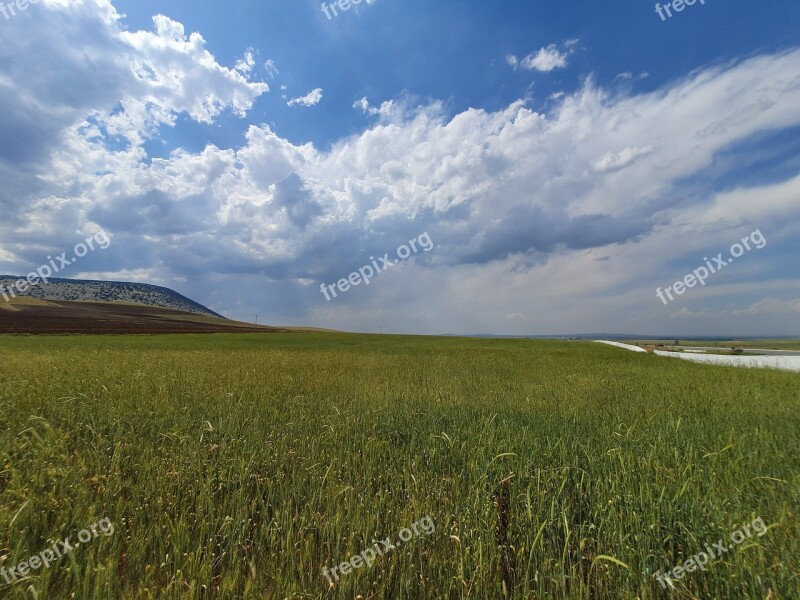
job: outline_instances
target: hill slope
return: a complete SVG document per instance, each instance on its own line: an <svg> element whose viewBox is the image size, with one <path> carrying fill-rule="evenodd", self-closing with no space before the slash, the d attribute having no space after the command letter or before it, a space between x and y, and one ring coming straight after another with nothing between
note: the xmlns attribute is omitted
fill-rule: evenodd
<svg viewBox="0 0 800 600"><path fill-rule="evenodd" d="M110 281L63 279L53 277L48 284L34 285L23 293L13 290L18 297L25 297L51 301L92 302L111 302L142 305L222 318L219 314L200 304L168 288L149 284ZM4 291L20 278L6 275L0 277L0 290ZM0 303L5 302L4 298L0 295Z"/></svg>
<svg viewBox="0 0 800 600"><path fill-rule="evenodd" d="M271 333L288 329L254 325L212 316L151 306L110 302L80 302L41 300L33 298L15 298L10 303L0 300L0 333L29 334L128 334L203 333Z"/></svg>

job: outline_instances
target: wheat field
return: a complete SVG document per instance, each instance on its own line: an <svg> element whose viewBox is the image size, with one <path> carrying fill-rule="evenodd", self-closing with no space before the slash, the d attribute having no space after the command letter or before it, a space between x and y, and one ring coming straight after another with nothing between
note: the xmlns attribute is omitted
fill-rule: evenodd
<svg viewBox="0 0 800 600"><path fill-rule="evenodd" d="M49 565L0 583L1 598L175 598L587 598L800 598L800 401L797 374L696 365L580 342L295 333L262 335L0 337L0 566L9 569L103 518L111 520L115 533L99 536ZM655 578L758 516L769 528L665 589ZM427 516L436 528L331 582L322 573Z"/></svg>

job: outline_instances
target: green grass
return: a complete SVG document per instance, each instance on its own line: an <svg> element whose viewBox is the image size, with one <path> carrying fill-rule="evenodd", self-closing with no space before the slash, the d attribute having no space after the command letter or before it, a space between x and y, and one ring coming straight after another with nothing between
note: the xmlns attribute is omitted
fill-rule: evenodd
<svg viewBox="0 0 800 600"><path fill-rule="evenodd" d="M107 516L117 530L84 545L58 563L0 591L7 598L383 598L503 598L504 588L516 598L797 598L800 593L800 404L797 374L699 365L628 352L594 343L311 334L101 337L0 337L0 562L8 568ZM652 579L759 516L770 526L769 533L743 543L701 572L689 573L670 594ZM428 515L437 527L329 587L321 568L336 565Z"/></svg>

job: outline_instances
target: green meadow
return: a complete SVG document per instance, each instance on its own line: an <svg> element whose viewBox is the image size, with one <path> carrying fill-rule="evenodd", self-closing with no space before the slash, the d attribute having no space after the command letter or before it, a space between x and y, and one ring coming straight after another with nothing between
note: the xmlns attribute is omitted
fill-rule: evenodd
<svg viewBox="0 0 800 600"><path fill-rule="evenodd" d="M114 524L114 534L96 537L49 565L0 583L0 598L75 599L238 598L348 599L487 598L744 598L797 599L800 595L800 374L708 366L628 352L594 343L306 333L261 335L0 337L0 566L9 569L105 517ZM655 578L760 516L769 528L664 589ZM420 535L330 584L322 572L428 516L436 526L433 534Z"/></svg>

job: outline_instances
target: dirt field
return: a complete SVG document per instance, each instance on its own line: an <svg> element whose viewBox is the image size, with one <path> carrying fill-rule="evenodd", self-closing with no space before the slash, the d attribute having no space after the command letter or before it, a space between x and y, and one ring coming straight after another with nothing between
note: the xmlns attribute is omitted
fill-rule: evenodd
<svg viewBox="0 0 800 600"><path fill-rule="evenodd" d="M271 333L290 330L279 328L260 326L154 307L111 303L51 301L29 301L0 305L0 333L39 334L148 334L175 333Z"/></svg>

